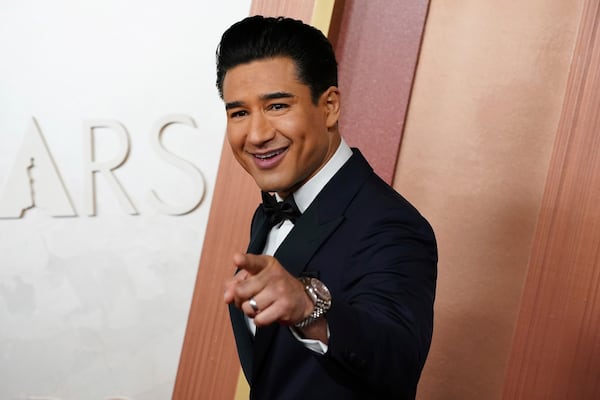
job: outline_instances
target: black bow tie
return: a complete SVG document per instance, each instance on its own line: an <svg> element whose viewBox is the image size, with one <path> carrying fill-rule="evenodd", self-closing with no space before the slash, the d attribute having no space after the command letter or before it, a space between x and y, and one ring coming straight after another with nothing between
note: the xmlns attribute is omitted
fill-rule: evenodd
<svg viewBox="0 0 600 400"><path fill-rule="evenodd" d="M261 192L263 201L262 206L269 221L270 227L274 226L288 218L294 224L296 220L301 214L291 194L284 201L280 202L277 201L274 195L271 195L266 192Z"/></svg>

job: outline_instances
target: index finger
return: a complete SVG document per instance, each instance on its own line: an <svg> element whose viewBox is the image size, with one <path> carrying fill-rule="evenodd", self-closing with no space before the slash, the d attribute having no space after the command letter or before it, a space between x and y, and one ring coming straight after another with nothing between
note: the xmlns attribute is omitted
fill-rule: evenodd
<svg viewBox="0 0 600 400"><path fill-rule="evenodd" d="M261 255L247 254L236 253L233 257L233 261L235 265L239 268L244 270L253 275L259 274L262 270L268 266L270 262L270 256Z"/></svg>

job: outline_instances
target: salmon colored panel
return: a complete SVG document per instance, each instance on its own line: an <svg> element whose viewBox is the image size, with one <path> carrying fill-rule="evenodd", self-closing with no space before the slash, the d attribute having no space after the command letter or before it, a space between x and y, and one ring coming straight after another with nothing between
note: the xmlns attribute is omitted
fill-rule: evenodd
<svg viewBox="0 0 600 400"><path fill-rule="evenodd" d="M379 175L390 184L393 179L402 133L429 2L428 0L397 1L379 0L347 0L342 2L343 6L339 29L334 38L339 67L339 83L342 101L342 114L340 124L341 134L351 146L359 147Z"/></svg>
<svg viewBox="0 0 600 400"><path fill-rule="evenodd" d="M504 395L504 399L600 399L600 120L599 116L600 96L600 3L594 0L586 0L556 142L553 154L536 234L510 361Z"/></svg>

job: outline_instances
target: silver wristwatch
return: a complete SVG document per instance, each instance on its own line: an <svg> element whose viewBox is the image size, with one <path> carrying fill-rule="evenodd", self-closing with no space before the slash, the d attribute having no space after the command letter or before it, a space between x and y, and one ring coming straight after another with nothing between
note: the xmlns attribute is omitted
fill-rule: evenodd
<svg viewBox="0 0 600 400"><path fill-rule="evenodd" d="M294 325L299 328L304 328L325 315L331 306L331 295L327 287L319 280L315 278L305 277L300 277L299 280L304 284L306 293L313 302L314 304L314 308L310 315Z"/></svg>

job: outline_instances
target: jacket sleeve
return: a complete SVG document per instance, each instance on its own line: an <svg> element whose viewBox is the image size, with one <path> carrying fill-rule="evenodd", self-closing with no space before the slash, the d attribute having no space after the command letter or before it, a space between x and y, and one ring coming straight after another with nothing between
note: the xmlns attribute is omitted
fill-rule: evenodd
<svg viewBox="0 0 600 400"><path fill-rule="evenodd" d="M397 217L387 217L369 223L354 243L351 250L343 260L341 289L333 296L331 308L327 315L330 334L328 352L319 360L329 373L347 382L354 382L359 387L384 398L414 398L417 384L430 346L433 324L433 314L437 269L437 249L434 235L430 226L420 215L408 217L400 213Z"/></svg>

